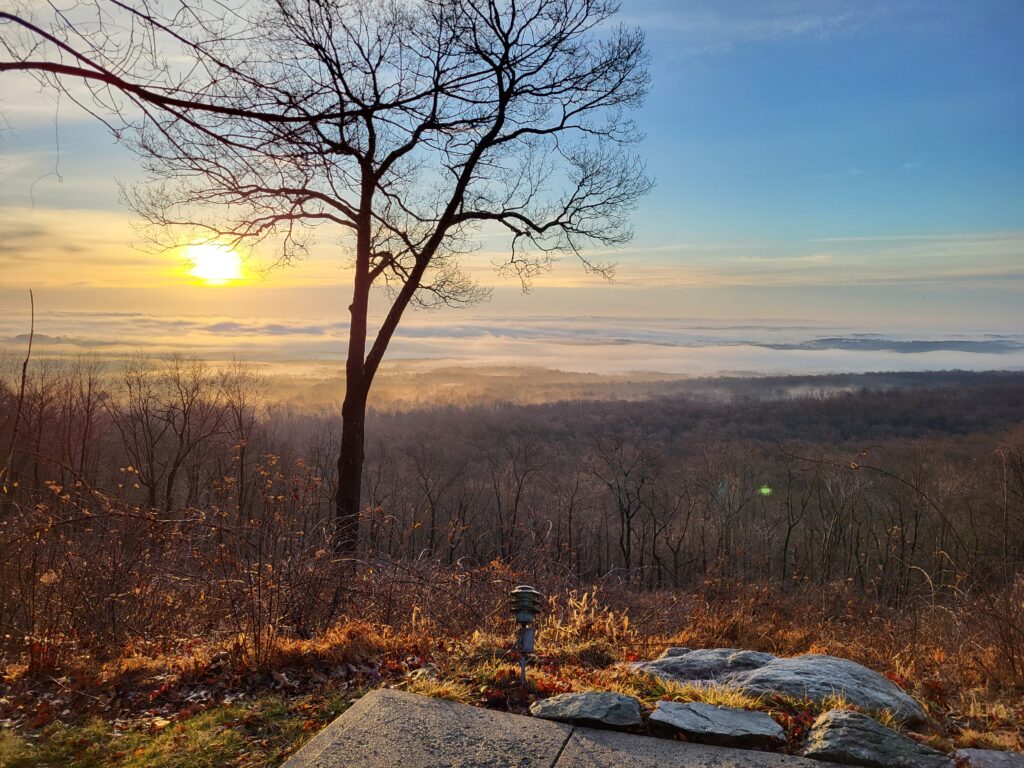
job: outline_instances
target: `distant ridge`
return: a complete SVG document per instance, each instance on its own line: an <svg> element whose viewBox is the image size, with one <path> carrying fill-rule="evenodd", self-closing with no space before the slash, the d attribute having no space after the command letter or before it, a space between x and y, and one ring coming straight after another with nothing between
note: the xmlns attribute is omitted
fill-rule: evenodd
<svg viewBox="0 0 1024 768"><path fill-rule="evenodd" d="M796 343L763 343L755 345L777 350L824 350L828 349L866 351L888 351L907 354L942 351L1006 354L1024 350L1024 345L1004 339L972 340L897 340L878 338L829 337Z"/></svg>

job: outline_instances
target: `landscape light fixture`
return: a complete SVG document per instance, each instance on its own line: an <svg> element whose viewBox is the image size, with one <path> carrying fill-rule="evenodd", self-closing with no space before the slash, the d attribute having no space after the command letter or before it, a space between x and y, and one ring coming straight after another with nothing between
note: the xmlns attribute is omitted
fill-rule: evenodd
<svg viewBox="0 0 1024 768"><path fill-rule="evenodd" d="M528 655L532 653L534 649L535 629L534 622L541 609L541 593L529 585L518 585L510 592L510 608L519 626L516 643L521 669L521 682L524 690L526 686L526 668Z"/></svg>

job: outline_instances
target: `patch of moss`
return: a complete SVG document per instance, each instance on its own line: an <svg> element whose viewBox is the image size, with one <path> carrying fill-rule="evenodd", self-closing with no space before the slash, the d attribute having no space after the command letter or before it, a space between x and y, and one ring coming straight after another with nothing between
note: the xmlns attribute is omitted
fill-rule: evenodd
<svg viewBox="0 0 1024 768"><path fill-rule="evenodd" d="M6 768L41 768L58 765L79 768L216 768L227 765L252 767L276 766L345 709L363 691L342 691L323 696L307 697L290 701L269 694L251 702L221 705L182 720L141 722L125 731L118 731L110 723L95 719L76 724L53 724L32 735L22 735L9 731L0 731L0 764Z"/></svg>

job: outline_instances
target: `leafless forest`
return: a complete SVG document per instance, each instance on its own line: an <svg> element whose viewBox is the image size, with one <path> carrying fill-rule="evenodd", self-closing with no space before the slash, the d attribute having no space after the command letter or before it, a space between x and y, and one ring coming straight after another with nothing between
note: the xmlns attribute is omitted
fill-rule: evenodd
<svg viewBox="0 0 1024 768"><path fill-rule="evenodd" d="M135 358L121 364L94 359L32 361L23 388L14 367L0 391L0 442L6 457L0 545L0 618L6 656L49 666L70 652L110 650L139 639L235 632L256 660L284 635L310 636L341 616L405 621L409 584L443 580L433 602L439 616L471 622L473 602L496 589L486 574L499 566L545 585L609 585L628 593L693 590L713 582L744 583L790 592L833 587L891 609L972 601L1010 652L1005 663L1021 664L1021 567L1024 557L1024 376L1017 374L937 374L722 381L713 388L634 401L563 401L532 405L488 404L371 411L358 557L337 556L330 538L340 417L330 410L273 403L257 370L241 363L220 368L191 358Z"/></svg>

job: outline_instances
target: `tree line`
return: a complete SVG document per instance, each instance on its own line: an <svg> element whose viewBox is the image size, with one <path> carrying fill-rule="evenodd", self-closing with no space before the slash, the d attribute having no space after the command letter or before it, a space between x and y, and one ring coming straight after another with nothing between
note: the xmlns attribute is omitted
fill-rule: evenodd
<svg viewBox="0 0 1024 768"><path fill-rule="evenodd" d="M1024 437L1019 375L965 375L963 385L876 390L780 399L750 397L721 402L674 396L638 402L563 402L532 406L493 404L464 408L444 406L409 412L371 411L360 520L360 557L479 564L497 560L528 570L556 570L585 582L613 576L640 589L691 586L712 577L791 583L845 580L896 603L925 588L1005 577L1024 561ZM283 532L306 535L330 522L337 479L335 459L342 429L338 415L325 408L304 409L272 402L258 369L242 363L220 366L174 354L158 360L139 355L116 364L89 357L34 362L28 373L17 435L13 426L18 387L11 376L0 389L0 445L14 441L3 504L51 504L99 488L132 509L173 517L194 510L215 510L243 527L275 514Z"/></svg>

